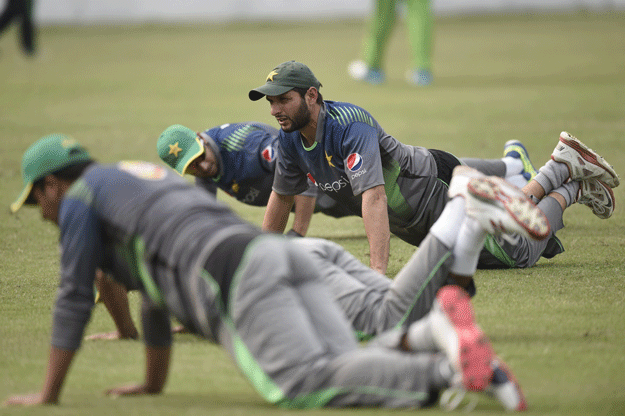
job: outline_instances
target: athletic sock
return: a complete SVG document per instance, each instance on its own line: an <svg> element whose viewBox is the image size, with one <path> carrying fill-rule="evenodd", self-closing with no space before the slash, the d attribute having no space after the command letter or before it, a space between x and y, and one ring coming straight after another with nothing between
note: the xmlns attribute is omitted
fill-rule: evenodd
<svg viewBox="0 0 625 416"><path fill-rule="evenodd" d="M570 181L555 189L551 192L555 192L559 194L565 199L567 208L570 206L576 201L578 192L580 187L580 183L576 181Z"/></svg>
<svg viewBox="0 0 625 416"><path fill-rule="evenodd" d="M453 247L458 235L458 231L465 217L465 199L462 197L455 197L447 203L443 211L438 219L430 229L429 233L433 235L447 247L449 248Z"/></svg>
<svg viewBox="0 0 625 416"><path fill-rule="evenodd" d="M524 168L523 163L520 159L508 156L501 159L506 166L506 173L505 177L513 176L522 173Z"/></svg>
<svg viewBox="0 0 625 416"><path fill-rule="evenodd" d="M508 176L504 179L509 183L520 189L524 187L527 184L528 180L521 174L515 174L517 175Z"/></svg>
<svg viewBox="0 0 625 416"><path fill-rule="evenodd" d="M544 166L539 169L539 172L534 179L542 186L545 191L545 196L555 189L561 187L569 178L570 174L566 164L553 161L554 160L549 160Z"/></svg>
<svg viewBox="0 0 625 416"><path fill-rule="evenodd" d="M411 324L406 333L406 339L413 352L431 352L439 350L433 338L432 325L428 314L425 317Z"/></svg>
<svg viewBox="0 0 625 416"><path fill-rule="evenodd" d="M487 233L476 219L467 216L460 227L457 239L453 247L454 260L450 268L450 272L462 276L473 276L476 270L480 252L483 247Z"/></svg>

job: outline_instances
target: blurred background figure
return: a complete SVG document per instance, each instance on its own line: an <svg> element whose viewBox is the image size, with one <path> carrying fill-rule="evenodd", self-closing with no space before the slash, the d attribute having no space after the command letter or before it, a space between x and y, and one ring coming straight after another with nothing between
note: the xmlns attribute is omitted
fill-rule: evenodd
<svg viewBox="0 0 625 416"><path fill-rule="evenodd" d="M351 62L348 68L349 75L354 79L372 84L379 84L385 82L385 74L383 68L384 55L397 19L397 5L401 1L393 0L375 0L373 14L370 19L369 30L365 37L363 55L364 59ZM409 83L419 86L429 85L432 81L432 72L431 67L433 18L431 0L404 0L406 8L406 20L409 42L412 54L411 61L411 67L406 74L406 78Z"/></svg>
<svg viewBox="0 0 625 416"><path fill-rule="evenodd" d="M35 41L36 31L33 19L33 12L34 0L7 0L5 8L0 16L0 34L8 27L13 20L19 20L21 25L20 32L22 49L26 55L31 56L35 54Z"/></svg>

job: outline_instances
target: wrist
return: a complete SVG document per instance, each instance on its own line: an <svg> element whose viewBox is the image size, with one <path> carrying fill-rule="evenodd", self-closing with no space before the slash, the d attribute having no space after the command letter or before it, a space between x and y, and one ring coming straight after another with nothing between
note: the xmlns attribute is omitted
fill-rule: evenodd
<svg viewBox="0 0 625 416"><path fill-rule="evenodd" d="M302 237L304 236L293 229L290 229L286 234L287 236L294 237Z"/></svg>

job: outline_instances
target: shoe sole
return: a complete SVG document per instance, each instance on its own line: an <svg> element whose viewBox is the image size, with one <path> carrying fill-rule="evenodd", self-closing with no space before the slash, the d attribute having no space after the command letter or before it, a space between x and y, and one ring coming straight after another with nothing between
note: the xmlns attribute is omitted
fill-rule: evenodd
<svg viewBox="0 0 625 416"><path fill-rule="evenodd" d="M510 185L505 183L502 179L494 177L488 177L486 178L474 178L469 181L467 189L471 195L485 202L496 201L500 202L508 213L521 228L525 230L530 237L537 240L541 240L548 237L550 233L550 226L547 219L541 210L519 190L512 190Z"/></svg>
<svg viewBox="0 0 625 416"><path fill-rule="evenodd" d="M596 177L606 184L611 188L619 187L620 181L618 175L609 163L607 163L604 158L599 155L575 137L565 132L560 135L559 141L577 152L577 153L583 160L604 170L603 174ZM568 162L553 155L551 157L555 162L565 163L568 167Z"/></svg>
<svg viewBox="0 0 625 416"><path fill-rule="evenodd" d="M596 182L595 186L599 187L607 192L610 203L609 205L600 203L593 203L593 200L581 201L583 200L578 200L578 202L588 207L592 210L593 214L602 219L607 219L611 217L614 211L615 207L615 197L613 192L611 188L606 184L600 180L596 179L592 179L588 181ZM599 201L601 198L594 197L594 201ZM592 190L589 192L592 194Z"/></svg>
<svg viewBox="0 0 625 416"><path fill-rule="evenodd" d="M489 340L475 323L473 309L468 295L459 286L445 286L437 293L437 301L442 314L435 316L435 328L434 335L440 345L450 345L449 338L453 333L457 338L457 351L445 351L457 370L461 372L463 385L469 391L482 391L489 385L493 372L491 364L494 353Z"/></svg>

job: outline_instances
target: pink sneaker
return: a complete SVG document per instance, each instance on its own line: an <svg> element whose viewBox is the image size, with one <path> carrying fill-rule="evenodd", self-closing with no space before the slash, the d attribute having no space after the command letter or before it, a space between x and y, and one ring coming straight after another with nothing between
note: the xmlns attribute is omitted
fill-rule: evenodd
<svg viewBox="0 0 625 416"><path fill-rule="evenodd" d="M444 286L438 291L437 296L430 314L432 321L434 339L439 348L444 352L456 371L457 379L452 384L461 385L467 390L472 391L484 391L490 384L493 374L492 362L494 354L489 340L475 322L473 308L468 294L458 286Z"/></svg>

